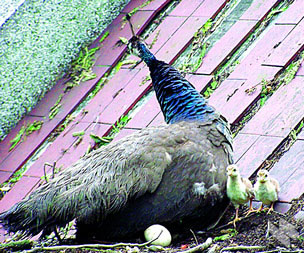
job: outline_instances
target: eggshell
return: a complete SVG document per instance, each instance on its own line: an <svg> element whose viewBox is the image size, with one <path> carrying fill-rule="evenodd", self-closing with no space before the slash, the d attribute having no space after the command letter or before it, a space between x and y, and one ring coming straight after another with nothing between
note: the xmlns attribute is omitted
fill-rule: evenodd
<svg viewBox="0 0 304 253"><path fill-rule="evenodd" d="M151 243L151 244L165 247L169 245L170 245L172 238L170 233L168 230L168 229L161 225L157 224L153 225L152 225L145 230L144 233L144 234L146 241L149 241L154 239L158 237L158 239L157 239Z"/></svg>

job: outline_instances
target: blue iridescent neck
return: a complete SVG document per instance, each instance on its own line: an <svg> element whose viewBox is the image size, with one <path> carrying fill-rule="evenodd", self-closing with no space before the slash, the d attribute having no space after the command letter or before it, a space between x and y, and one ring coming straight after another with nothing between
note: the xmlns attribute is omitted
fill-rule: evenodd
<svg viewBox="0 0 304 253"><path fill-rule="evenodd" d="M157 61L156 58L148 49L142 42L138 42L137 48L138 50L139 57L150 67L154 61Z"/></svg>

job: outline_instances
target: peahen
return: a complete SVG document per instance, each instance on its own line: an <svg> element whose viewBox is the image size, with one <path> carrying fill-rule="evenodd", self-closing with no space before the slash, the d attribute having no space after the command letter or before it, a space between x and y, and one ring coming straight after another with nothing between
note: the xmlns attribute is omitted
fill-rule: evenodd
<svg viewBox="0 0 304 253"><path fill-rule="evenodd" d="M55 227L63 227L70 221L76 219L78 238L99 238L105 240L128 238L136 235L152 224L159 223L167 226L187 228L187 224L195 224L203 228L217 221L227 207L229 201L225 193L226 181L225 168L232 163L232 139L227 121L218 113L207 102L181 74L171 66L157 59L136 36L129 41L129 46L136 51L138 56L143 59L150 69L154 88L161 108L168 125L149 127L94 151L85 156L68 168L59 173L56 177L36 190L23 200L5 212L0 215L0 220L7 230L11 232L22 231L33 236L43 230L44 235L51 233Z"/></svg>

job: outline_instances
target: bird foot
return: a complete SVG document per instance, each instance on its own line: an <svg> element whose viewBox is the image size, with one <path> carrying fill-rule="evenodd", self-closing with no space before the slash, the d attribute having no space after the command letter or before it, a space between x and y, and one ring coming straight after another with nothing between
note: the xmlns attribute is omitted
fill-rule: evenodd
<svg viewBox="0 0 304 253"><path fill-rule="evenodd" d="M243 219L241 218L236 218L232 221L228 222L228 225L233 224L234 226L235 229L236 227L236 222L240 221L241 220Z"/></svg>
<svg viewBox="0 0 304 253"><path fill-rule="evenodd" d="M252 208L250 208L247 212L245 216L246 217L252 213L254 213L258 211Z"/></svg>

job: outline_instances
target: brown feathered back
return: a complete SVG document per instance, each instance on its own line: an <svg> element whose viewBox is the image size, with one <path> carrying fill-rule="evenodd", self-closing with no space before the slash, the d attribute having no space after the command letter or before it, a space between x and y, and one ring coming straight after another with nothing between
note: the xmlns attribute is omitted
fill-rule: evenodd
<svg viewBox="0 0 304 253"><path fill-rule="evenodd" d="M60 173L51 181L43 185L22 201L0 216L1 221L9 231L15 232L20 230L30 234L36 234L43 230L46 234L51 232L55 226L63 226L73 219L77 220L80 235L88 235L90 230L93 234L100 233L106 238L122 237L144 229L148 226L155 223L174 223L184 219L201 217L206 219L207 223L211 223L212 218L216 219L227 205L225 201L225 186L226 180L225 169L232 159L231 143L218 131L212 122L203 124L181 122L176 124L148 128L99 149L85 156L73 165Z"/></svg>

